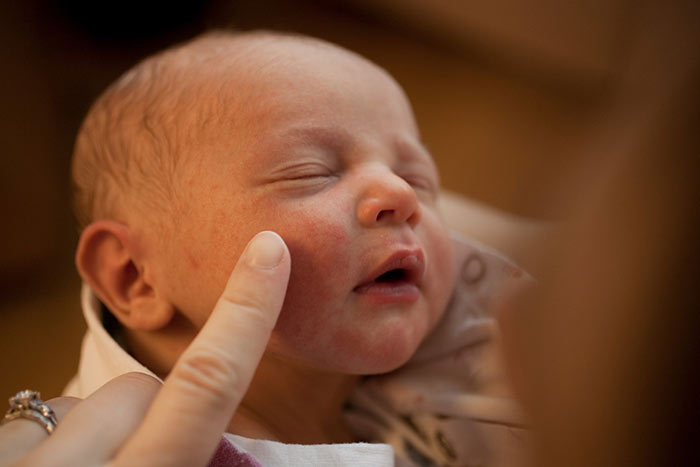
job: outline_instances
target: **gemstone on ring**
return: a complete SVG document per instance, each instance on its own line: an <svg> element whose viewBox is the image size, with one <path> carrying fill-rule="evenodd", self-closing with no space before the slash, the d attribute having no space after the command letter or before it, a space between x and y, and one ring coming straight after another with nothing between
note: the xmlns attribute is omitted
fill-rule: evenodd
<svg viewBox="0 0 700 467"><path fill-rule="evenodd" d="M9 409L0 423L0 425L19 418L23 418L36 421L42 425L49 435L53 432L57 424L57 420L54 411L45 403L41 400L39 391L27 390L23 390L18 392L13 396L9 398L10 409Z"/></svg>
<svg viewBox="0 0 700 467"><path fill-rule="evenodd" d="M24 390L17 392L14 396L10 397L9 401L11 408L15 408L20 409L25 408L29 408L32 401L39 398L41 394L37 391L29 390Z"/></svg>

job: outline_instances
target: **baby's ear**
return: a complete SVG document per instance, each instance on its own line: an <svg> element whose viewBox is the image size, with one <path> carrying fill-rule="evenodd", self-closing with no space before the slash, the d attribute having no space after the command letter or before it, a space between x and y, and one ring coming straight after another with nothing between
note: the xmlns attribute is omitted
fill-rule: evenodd
<svg viewBox="0 0 700 467"><path fill-rule="evenodd" d="M75 258L78 271L83 279L123 325L132 330L153 331L166 327L174 315L174 307L154 285L145 272L145 265L139 262L133 235L127 226L114 221L99 220L86 227L81 234Z"/></svg>

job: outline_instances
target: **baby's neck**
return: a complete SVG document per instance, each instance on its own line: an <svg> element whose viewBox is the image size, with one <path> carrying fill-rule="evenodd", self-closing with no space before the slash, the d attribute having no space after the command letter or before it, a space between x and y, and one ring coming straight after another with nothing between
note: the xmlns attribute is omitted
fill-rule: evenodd
<svg viewBox="0 0 700 467"><path fill-rule="evenodd" d="M259 439L266 439L295 444L320 444L350 442L354 441L343 421L342 412L343 406L356 381L356 377L347 375L318 372L281 361L272 356L266 354L261 361L247 394L229 425L228 431L242 436Z"/></svg>
<svg viewBox="0 0 700 467"><path fill-rule="evenodd" d="M283 361L266 353L262 359L247 394L228 426L228 432L255 439L266 439L295 444L319 444L349 442L354 441L344 424L342 413L343 406L354 386L357 377L340 374L325 373L305 368L288 361ZM171 326L167 332L151 333L138 333L130 330L125 335L130 352L143 364L163 378L197 331L184 320L176 326Z"/></svg>

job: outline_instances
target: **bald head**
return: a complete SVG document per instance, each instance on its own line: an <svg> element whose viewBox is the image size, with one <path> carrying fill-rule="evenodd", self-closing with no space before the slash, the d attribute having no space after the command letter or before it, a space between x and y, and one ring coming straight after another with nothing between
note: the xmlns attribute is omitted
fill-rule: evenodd
<svg viewBox="0 0 700 467"><path fill-rule="evenodd" d="M98 219L111 219L126 222L134 218L157 221L170 212L177 204L183 166L193 161L189 156L202 142L214 121L225 118L244 131L245 119L237 119L238 110L255 103L257 96L250 79L244 84L240 77L255 74L262 77L271 69L294 59L288 47L312 47L364 61L361 57L331 44L307 37L266 32L236 33L217 32L207 34L143 60L114 83L99 97L88 113L77 137L72 164L72 178L74 194L74 209L80 229Z"/></svg>

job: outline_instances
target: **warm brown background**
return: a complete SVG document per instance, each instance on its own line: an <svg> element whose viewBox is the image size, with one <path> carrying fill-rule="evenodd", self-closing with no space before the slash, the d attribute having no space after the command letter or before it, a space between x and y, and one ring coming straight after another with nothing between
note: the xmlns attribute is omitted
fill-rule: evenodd
<svg viewBox="0 0 700 467"><path fill-rule="evenodd" d="M566 199L553 200L547 194L582 163L597 155L586 149L592 130L606 116L634 45L644 34L645 2L622 0L596 0L561 2L554 0L429 1L419 0L224 0L177 2L132 0L93 2L5 1L0 12L0 94L2 102L0 180L0 398L24 388L40 389L46 398L57 395L75 369L83 326L79 308L79 282L71 262L76 239L69 208L68 167L72 142L82 116L98 93L139 58L212 27L265 28L297 31L324 38L355 50L388 69L405 88L413 103L426 142L441 169L445 187L510 212L535 218L553 218Z"/></svg>

